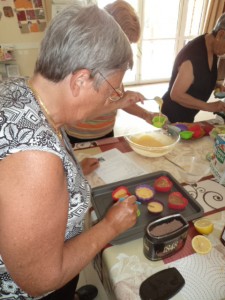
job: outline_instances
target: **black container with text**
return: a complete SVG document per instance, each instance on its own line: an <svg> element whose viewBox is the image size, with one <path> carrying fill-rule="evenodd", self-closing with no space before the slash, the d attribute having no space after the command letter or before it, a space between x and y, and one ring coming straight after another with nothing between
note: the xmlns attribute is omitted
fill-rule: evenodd
<svg viewBox="0 0 225 300"><path fill-rule="evenodd" d="M169 215L171 216L164 217L152 222L147 225L145 234L143 239L144 255L149 259L153 261L163 259L170 256L174 254L182 248L185 244L188 232L189 226L188 222L186 220L181 214ZM168 227L174 221L180 224L179 228L173 230L164 234L163 233L158 236L153 234L152 233L154 229L162 225L166 225Z"/></svg>

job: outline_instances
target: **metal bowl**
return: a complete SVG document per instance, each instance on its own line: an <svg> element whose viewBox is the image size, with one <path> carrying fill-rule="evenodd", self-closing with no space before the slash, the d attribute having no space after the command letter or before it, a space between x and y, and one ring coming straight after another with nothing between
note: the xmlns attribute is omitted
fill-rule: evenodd
<svg viewBox="0 0 225 300"><path fill-rule="evenodd" d="M132 135L125 136L126 141L127 141L132 149L137 153L143 156L148 157L159 157L167 154L172 151L175 146L176 146L180 139L180 136L178 132L170 128L166 129L154 129L151 131L149 131Z"/></svg>

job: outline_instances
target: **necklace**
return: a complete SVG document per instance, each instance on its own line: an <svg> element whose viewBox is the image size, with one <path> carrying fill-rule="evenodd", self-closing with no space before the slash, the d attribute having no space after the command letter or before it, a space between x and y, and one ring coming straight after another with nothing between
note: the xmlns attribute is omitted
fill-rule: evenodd
<svg viewBox="0 0 225 300"><path fill-rule="evenodd" d="M60 129L57 128L46 106L43 102L40 96L36 90L34 88L30 81L30 80L27 82L29 87L37 100L43 110L46 117L50 124L53 128L57 135L60 140L62 140L63 136L62 138L62 134L60 130Z"/></svg>

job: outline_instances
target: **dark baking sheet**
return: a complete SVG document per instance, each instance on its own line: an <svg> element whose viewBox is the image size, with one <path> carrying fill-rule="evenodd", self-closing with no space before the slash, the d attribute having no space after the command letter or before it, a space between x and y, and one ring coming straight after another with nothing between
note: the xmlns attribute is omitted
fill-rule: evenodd
<svg viewBox="0 0 225 300"><path fill-rule="evenodd" d="M111 244L120 244L134 239L139 238L144 236L145 227L151 222L161 217L179 213L188 221L201 217L204 213L203 209L194 199L180 184L169 172L163 171L156 172L137 177L94 188L93 187L92 194L92 199L91 201L97 216L98 220L101 220L109 208L113 205L112 192L118 187L122 185L127 187L131 194L134 194L135 188L138 184L150 184L152 187L155 179L161 176L167 176L173 183L173 187L171 192L179 191L186 198L190 201L187 206L183 211L178 211L170 209L165 205L162 213L158 214L152 214L148 212L146 204L137 205L141 213L141 215L137 219L136 225L129 229L118 237L111 241ZM164 204L167 203L169 193L162 193L156 192L155 199L162 201Z"/></svg>

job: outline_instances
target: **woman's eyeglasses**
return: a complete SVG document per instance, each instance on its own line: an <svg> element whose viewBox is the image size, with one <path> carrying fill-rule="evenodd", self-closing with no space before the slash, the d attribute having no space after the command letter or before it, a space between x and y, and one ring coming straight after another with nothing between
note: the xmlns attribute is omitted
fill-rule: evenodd
<svg viewBox="0 0 225 300"><path fill-rule="evenodd" d="M111 102L115 102L120 100L123 97L124 93L120 88L114 88L109 81L105 78L101 72L98 73L102 76L102 77L108 84L113 90L114 91L108 98Z"/></svg>

